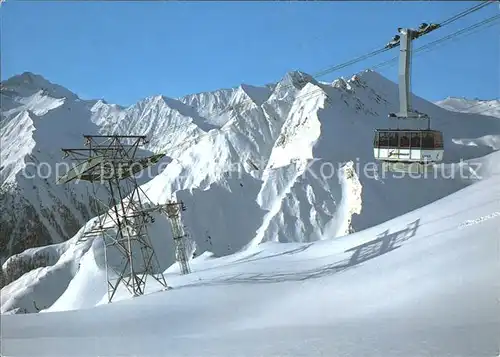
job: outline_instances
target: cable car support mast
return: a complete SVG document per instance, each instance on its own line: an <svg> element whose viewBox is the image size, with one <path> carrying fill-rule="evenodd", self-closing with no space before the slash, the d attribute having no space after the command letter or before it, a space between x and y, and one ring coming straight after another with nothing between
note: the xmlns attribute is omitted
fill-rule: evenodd
<svg viewBox="0 0 500 357"><path fill-rule="evenodd" d="M429 25L424 23L420 25L419 30L415 30L407 28L399 28L398 31L401 35L397 35L384 47L389 49L394 47L399 44L400 48L399 71L398 75L399 87L399 99L400 109L398 113L393 113L389 114L389 117L395 117L399 119L426 119L430 122L430 117L426 114L414 110L411 104L411 90L410 92L411 74L412 41L440 27L436 24Z"/></svg>

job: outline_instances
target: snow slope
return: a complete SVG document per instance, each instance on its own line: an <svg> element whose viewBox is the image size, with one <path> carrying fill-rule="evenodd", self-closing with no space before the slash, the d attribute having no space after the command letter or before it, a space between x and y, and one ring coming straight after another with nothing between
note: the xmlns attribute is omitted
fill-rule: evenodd
<svg viewBox="0 0 500 357"><path fill-rule="evenodd" d="M277 244L269 242L229 256L218 258L205 254L192 261L193 274L180 277L175 268L167 270L167 278L174 289L89 309L21 315L2 316L3 329L2 354L21 356L86 356L90 355L183 356L393 356L495 356L499 354L500 316L498 301L498 284L500 229L500 155L494 153L480 159L482 180L435 202L373 227L350 235L308 243ZM96 269L89 255L79 271L87 278L74 281L80 291L79 300L88 299L88 308L97 300L93 286ZM79 307L75 301L63 300L55 310L65 310ZM96 239L94 252L98 251Z"/></svg>
<svg viewBox="0 0 500 357"><path fill-rule="evenodd" d="M276 85L259 88L243 85L235 89L193 95L176 100L162 96L150 97L129 108L95 101L85 103L89 116L100 132L155 135L148 148L155 151L164 150L174 159L165 169L142 187L150 197L161 204L172 198L182 199L187 205L182 219L196 243L198 255L206 251L221 256L256 247L265 242L310 242L344 236L350 232L363 230L435 201L465 187L478 180L479 164L475 161L468 163L459 161L481 157L495 150L494 145L483 140L488 134L493 138L500 135L500 120L482 115L451 112L416 96L413 101L416 108L433 116L433 127L444 132L445 144L445 163L427 177L413 178L379 174L372 160L373 129L390 126L386 114L398 108L397 85L374 72L365 71L347 80L342 78L330 83L319 83L305 73L289 72ZM72 283L79 276L70 266L77 266L81 259L89 259L95 247L89 244L82 248L71 244L63 249L66 255L74 257L75 262L58 271L58 264L43 268L43 276L61 276L65 289L43 289L46 279L24 278L3 289L2 294L8 289L8 303L2 302L1 313L18 308L33 312L39 294L45 294L42 298L49 306L60 299L68 301L80 295ZM170 231L165 217L158 217L152 238L155 244L168 247L171 241ZM175 261L170 248L166 248L163 265L170 266Z"/></svg>

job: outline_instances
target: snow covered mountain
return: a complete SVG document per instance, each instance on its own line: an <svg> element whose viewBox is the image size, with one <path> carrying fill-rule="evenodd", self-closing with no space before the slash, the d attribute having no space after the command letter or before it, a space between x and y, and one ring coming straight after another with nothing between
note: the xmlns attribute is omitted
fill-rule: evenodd
<svg viewBox="0 0 500 357"><path fill-rule="evenodd" d="M58 127L38 136L32 145L47 145L53 151L69 144L80 146L81 133L90 132L148 135L152 142L145 148L154 152L166 152L173 161L142 187L148 195L161 204L173 197L183 200L188 208L182 218L196 244L198 254L209 251L217 256L253 249L267 242L311 242L339 237L369 228L440 199L479 180L481 172L491 172L499 162L492 160L483 162L474 160L498 149L496 143L500 136L500 120L492 116L452 112L418 97L413 98L414 107L432 116L434 128L443 131L445 140L445 163L427 177L412 178L378 173L372 159L373 129L390 126L386 115L398 107L397 85L372 71L366 71L347 79L340 78L332 83L319 82L303 72L290 72L273 86L257 87L245 85L236 88L192 95L177 99L160 96L147 98L128 108L100 101L81 101L74 95L19 91L10 105L2 109L2 143L5 135L13 143L24 122L14 120L13 110L29 112L28 103L36 102L37 119L63 112L56 100L65 97L64 103L72 103L71 111L79 113L79 124L68 123L68 115L58 114ZM86 228L82 227L70 241L20 253L20 257L29 257L43 250L51 253L51 263L31 271L2 289L3 298L1 312L14 311L18 308L34 313L34 300L40 308L66 309L93 306L102 302L105 292L86 279L90 273L98 281L104 272L92 262L102 249L97 241L77 245L78 238ZM161 259L165 269L172 265L173 259L168 223L164 217L158 217L152 231L154 241L163 247ZM22 162L24 146L6 154L13 166ZM58 242L70 238L70 234L49 235L47 241ZM83 293L91 298L74 302ZM18 177L8 174L11 182L20 182ZM38 120L37 126L50 121ZM62 136L68 141L53 140ZM17 240L12 234L10 242Z"/></svg>
<svg viewBox="0 0 500 357"><path fill-rule="evenodd" d="M475 120L477 114L500 118L500 100L496 99L492 100L486 100L474 99L474 100L463 98L448 97L444 100L436 102L436 104L448 110L455 112L472 114L467 119L471 121ZM500 150L500 138L496 135L486 135L479 138L475 138L471 140L467 139L455 139L454 142L458 144L471 146L484 145L492 147L496 150Z"/></svg>
<svg viewBox="0 0 500 357"><path fill-rule="evenodd" d="M87 104L67 89L51 83L40 76L29 73L25 73L1 82L0 165L0 202L2 209L0 220L0 261L13 254L35 246L41 246L64 241L73 236L86 221L95 215L94 200L87 187L84 183L69 187L56 185L57 163L69 163L62 159L61 147L78 147L83 145L83 134L98 133L98 128L89 121L91 113Z"/></svg>
<svg viewBox="0 0 500 357"><path fill-rule="evenodd" d="M78 148L84 146L83 134L97 134L104 131L92 121L94 115L92 102L84 101L68 90L50 82L38 75L27 72L21 75L15 76L1 83L0 163L0 202L2 209L0 216L0 263L9 256L30 248L63 242L70 238L91 218L99 212L99 204L96 199L107 201L107 194L103 189L95 196L91 186L84 182L61 185L56 184L57 177L65 172L73 163L64 157L61 148Z"/></svg>
<svg viewBox="0 0 500 357"><path fill-rule="evenodd" d="M19 356L92 356L117 355L190 357L198 356L243 357L266 356L360 356L387 357L411 356L434 357L499 356L500 313L498 302L498 256L500 209L500 170L487 171L500 162L499 152L495 152L479 160L483 180L426 206L366 230L342 237L309 243L265 244L233 255L217 258L204 254L190 262L194 273L180 276L174 268L165 273L173 289L88 309L101 299L105 288L94 260L97 244L84 257L81 268L64 297L50 309L40 314L2 316L2 354ZM32 275L44 274L40 270Z"/></svg>
<svg viewBox="0 0 500 357"><path fill-rule="evenodd" d="M481 114L500 118L500 100L498 99L489 100L473 99L450 97L446 98L446 99L436 102L436 104L448 110L457 112L468 113Z"/></svg>
<svg viewBox="0 0 500 357"><path fill-rule="evenodd" d="M414 100L416 107L432 116L434 128L445 132L446 161L435 176L419 179L392 177L375 177L376 172L369 172L372 155L373 128L388 126L387 113L397 108L397 86L374 72L364 72L349 80L339 79L332 84L318 83L309 77L300 84L299 73L284 77L264 105L235 110L238 120L228 121L220 130L207 133L199 138L157 177L144 186L162 203L174 193L186 202L188 209L184 216L201 250L209 250L219 255L234 252L248 244L253 245L266 241L301 242L343 235L350 231L364 229L424 205L464 187L474 181L474 175L467 165L457 166L460 161L482 156L497 149L480 140L487 136L494 138L500 133L499 120L486 116L477 116L473 122L462 120L468 116L446 111L420 98ZM353 175L339 175L341 168L351 164L355 169ZM227 167L239 169L238 175L227 173ZM477 146L471 146L469 142L477 139Z"/></svg>

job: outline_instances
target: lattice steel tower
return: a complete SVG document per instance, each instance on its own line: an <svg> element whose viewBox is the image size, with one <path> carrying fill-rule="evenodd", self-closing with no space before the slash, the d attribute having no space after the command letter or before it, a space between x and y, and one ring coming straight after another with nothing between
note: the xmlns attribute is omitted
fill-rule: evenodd
<svg viewBox="0 0 500 357"><path fill-rule="evenodd" d="M173 239L175 247L175 254L176 260L179 264L181 274L190 274L189 259L187 255L186 239L187 235L185 234L180 215L181 211L185 211L185 204L181 201L179 202L171 202L167 203L166 208L166 212L171 224L172 234Z"/></svg>
<svg viewBox="0 0 500 357"><path fill-rule="evenodd" d="M146 143L146 136L124 136L118 135L100 136L84 135L86 148L76 149L62 149L66 156L71 156L78 164L57 181L64 184L73 180L83 180L91 182L94 190L94 198L98 199L97 190L104 188L108 190L107 194L110 198L109 205L101 201L104 212L100 212L97 220L91 230L85 233L83 238L102 236L104 243L104 258L107 280L108 302L111 302L119 286L123 284L133 296L144 295L147 278L152 278L165 288L168 288L148 233L147 225L155 220L151 213L164 211L166 205L153 204L137 183L136 174L158 162L165 154L139 157L140 146Z"/></svg>

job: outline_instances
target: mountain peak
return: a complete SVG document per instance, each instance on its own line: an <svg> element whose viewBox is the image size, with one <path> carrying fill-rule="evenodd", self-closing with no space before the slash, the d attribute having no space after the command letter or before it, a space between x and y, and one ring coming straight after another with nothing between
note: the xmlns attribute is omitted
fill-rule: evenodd
<svg viewBox="0 0 500 357"><path fill-rule="evenodd" d="M267 86L261 87L245 84L241 84L240 89L254 102L258 105L260 106L261 105L268 99L271 94L271 91Z"/></svg>
<svg viewBox="0 0 500 357"><path fill-rule="evenodd" d="M55 98L62 98L64 97L74 99L79 99L76 94L61 86L53 83L40 75L27 71L21 74L12 76L11 78L1 82L2 92L9 92L21 96L29 96L41 91L45 94Z"/></svg>
<svg viewBox="0 0 500 357"><path fill-rule="evenodd" d="M292 85L298 89L302 89L307 83L312 83L317 85L318 83L314 78L314 77L304 72L297 70L293 71L288 71L281 82L287 82Z"/></svg>
<svg viewBox="0 0 500 357"><path fill-rule="evenodd" d="M54 84L49 81L42 76L31 72L24 72L21 74L15 75L4 81L2 81L2 87L17 87L21 86L26 87L42 87L53 86Z"/></svg>

